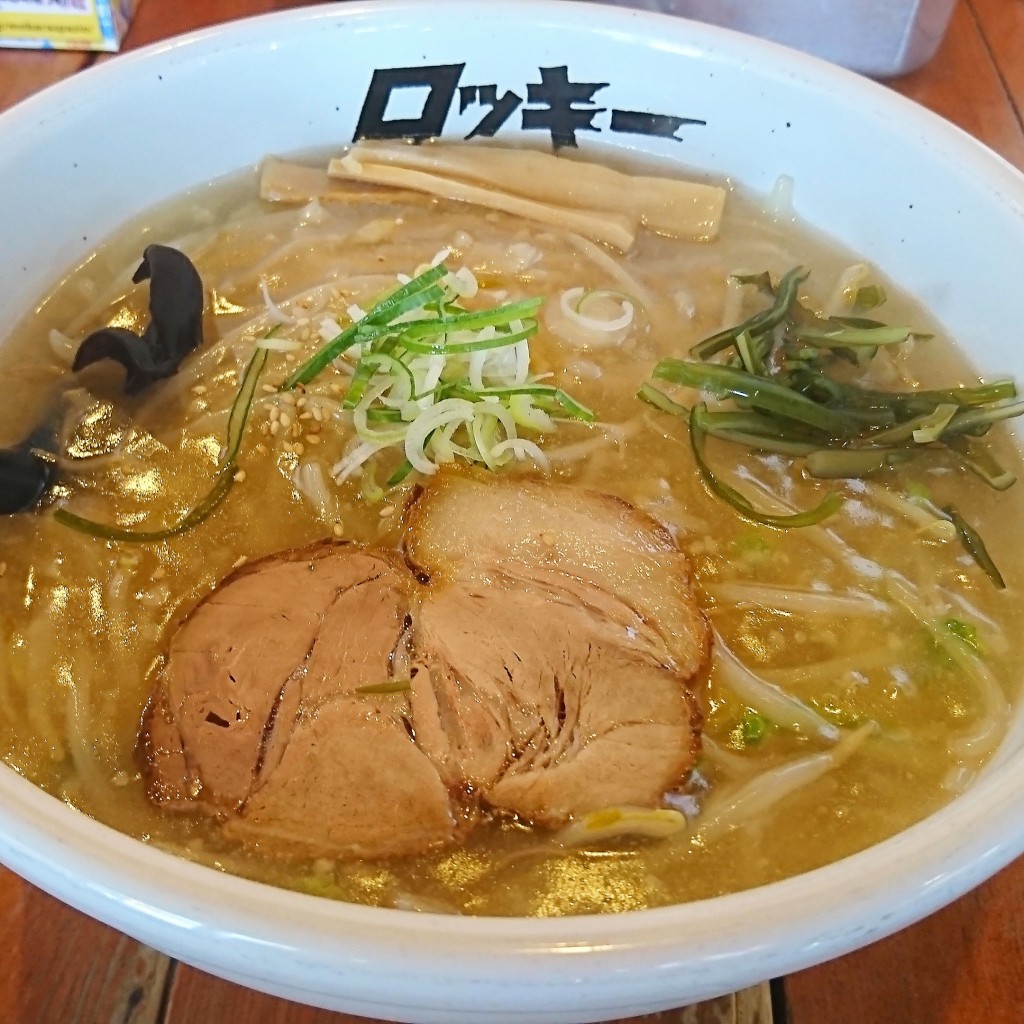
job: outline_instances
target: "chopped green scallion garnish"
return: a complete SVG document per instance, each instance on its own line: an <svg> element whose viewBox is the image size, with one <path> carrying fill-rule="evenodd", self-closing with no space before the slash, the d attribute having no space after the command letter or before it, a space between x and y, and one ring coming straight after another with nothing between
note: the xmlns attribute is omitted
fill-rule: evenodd
<svg viewBox="0 0 1024 1024"><path fill-rule="evenodd" d="M762 525L784 528L793 528L818 524L839 510L843 502L842 496L835 492L828 493L819 505L808 511L785 515L773 515L762 512L755 508L749 500L725 482L716 477L706 461L705 452L706 433L702 419L708 412L702 403L690 410L689 420L691 449L702 481L710 491L729 504L743 517Z"/></svg>
<svg viewBox="0 0 1024 1024"><path fill-rule="evenodd" d="M215 510L227 495L235 481L237 459L259 379L268 358L268 349L257 347L247 366L229 414L226 443L212 487L198 504L176 524L159 530L133 530L90 520L60 507L54 513L54 519L65 526L105 540L141 543L154 543L182 534L204 522Z"/></svg>
<svg viewBox="0 0 1024 1024"><path fill-rule="evenodd" d="M386 695L407 692L411 690L411 679L407 678L398 678L389 680L379 683L356 687L354 692L361 695Z"/></svg>
<svg viewBox="0 0 1024 1024"><path fill-rule="evenodd" d="M990 555L980 535L952 506L944 506L942 510L953 524L964 547L978 565L989 577L998 589L1005 589L1006 584L1001 574Z"/></svg>
<svg viewBox="0 0 1024 1024"><path fill-rule="evenodd" d="M762 715L756 711L748 708L744 713L740 726L740 732L745 745L756 745L763 740L771 727L771 723Z"/></svg>
<svg viewBox="0 0 1024 1024"><path fill-rule="evenodd" d="M413 472L432 474L441 465L460 459L497 469L515 459L528 459L546 470L550 466L538 443L519 434L519 430L548 432L567 419L592 423L595 414L562 389L541 382L530 370L529 340L538 332L537 312L544 300L532 297L478 310L463 309L459 296L465 293L467 270L451 276L443 264L433 266L376 303L367 314L354 309L357 320L331 340L285 381L284 389L311 381L334 360L343 357L348 380L341 406L352 414L356 439L332 473L342 483L376 457L401 452L401 462L388 479L388 486L397 486Z"/></svg>
<svg viewBox="0 0 1024 1024"><path fill-rule="evenodd" d="M974 625L956 617L951 617L944 620L943 624L948 632L957 637L974 650L977 654L981 655L981 644L977 629Z"/></svg>
<svg viewBox="0 0 1024 1024"><path fill-rule="evenodd" d="M688 415L693 452L704 483L746 518L769 525L805 525L834 511L840 498L831 494L815 511L789 516L768 516L753 508L749 501L714 475L703 456L707 434L751 449L800 459L811 477L841 479L877 474L922 455L967 467L998 491L1009 487L1015 479L978 440L1000 421L1024 414L1024 405L1012 380L1003 379L975 386L883 392L851 380L851 367L865 367L881 349L932 336L911 326L891 325L863 316L820 316L799 300L798 291L809 272L798 265L773 284L769 273L733 276L737 282L754 287L770 304L734 327L719 331L692 347L689 359L663 358L651 372L654 379L695 389L733 403L733 407L709 412L702 404L688 410L650 382L642 386L636 396L661 411L678 416ZM968 551L999 587L1004 583L977 533L955 511L947 514ZM851 302L855 312L872 309L886 301L882 287L866 284L857 289Z"/></svg>

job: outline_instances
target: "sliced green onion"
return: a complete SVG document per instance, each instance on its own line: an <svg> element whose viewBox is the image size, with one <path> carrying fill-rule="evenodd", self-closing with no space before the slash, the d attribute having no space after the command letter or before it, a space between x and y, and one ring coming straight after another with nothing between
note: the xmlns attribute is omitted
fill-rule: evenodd
<svg viewBox="0 0 1024 1024"><path fill-rule="evenodd" d="M896 445L912 441L918 444L930 443L939 439L959 407L952 403L938 405L927 412L868 435L868 439L872 445Z"/></svg>
<svg viewBox="0 0 1024 1024"><path fill-rule="evenodd" d="M731 275L732 279L741 284L751 285L755 287L762 293L772 298L775 297L776 291L772 283L770 274L767 270L757 274L744 275L736 274Z"/></svg>
<svg viewBox="0 0 1024 1024"><path fill-rule="evenodd" d="M964 547L978 565L989 577L998 589L1005 589L1005 582L989 553L980 535L952 506L945 506L941 509L953 524Z"/></svg>
<svg viewBox="0 0 1024 1024"><path fill-rule="evenodd" d="M511 346L536 334L538 327L538 322L530 317L519 321L522 325L519 330L497 333L493 336L468 342L448 342L444 335L433 340L424 340L405 334L400 335L399 342L407 350L421 354L430 354L451 355L490 350Z"/></svg>
<svg viewBox="0 0 1024 1024"><path fill-rule="evenodd" d="M223 466L233 465L237 459L246 426L252 407L259 379L268 359L268 351L264 349L256 349L245 370L237 393L229 412L225 452L221 460Z"/></svg>
<svg viewBox="0 0 1024 1024"><path fill-rule="evenodd" d="M744 400L759 410L770 412L817 428L832 436L845 436L855 429L855 425L848 417L824 407L783 385L732 367L667 358L660 361L652 372L655 378L707 391L720 398L731 397Z"/></svg>
<svg viewBox="0 0 1024 1024"><path fill-rule="evenodd" d="M478 397L508 397L516 395L527 395L536 398L548 399L561 407L570 418L590 422L595 418L592 410L575 400L565 391L552 385L534 384L495 388L473 389L464 384L456 384L454 391L458 396L472 399Z"/></svg>
<svg viewBox="0 0 1024 1024"><path fill-rule="evenodd" d="M854 302L854 306L860 309L872 309L882 305L887 301L887 296L882 286L875 284L859 287L855 293Z"/></svg>
<svg viewBox="0 0 1024 1024"><path fill-rule="evenodd" d="M764 739L771 727L770 721L758 712L748 708L744 713L739 729L744 746L756 745Z"/></svg>
<svg viewBox="0 0 1024 1024"><path fill-rule="evenodd" d="M682 416L689 416L689 408L676 402L659 390L648 383L643 383L637 393L637 397L655 408L673 415Z"/></svg>
<svg viewBox="0 0 1024 1024"><path fill-rule="evenodd" d="M691 355L703 360L731 346L740 333L746 332L752 335L770 330L784 321L795 301L800 284L808 277L809 271L801 267L794 267L780 280L773 305L768 309L753 316L736 327L724 330L702 341L691 349ZM746 283L759 282L763 279L759 276L752 279L736 278Z"/></svg>
<svg viewBox="0 0 1024 1024"><path fill-rule="evenodd" d="M702 418L705 430L711 436L743 445L754 450L775 452L793 457L805 457L820 446L820 441L801 437L799 433L777 428L771 419L754 412L724 412L708 412Z"/></svg>
<svg viewBox="0 0 1024 1024"><path fill-rule="evenodd" d="M342 406L352 412L356 433L373 451L363 448L357 460L347 457L338 464L338 480L343 480L375 454L401 447L404 458L387 483L394 487L415 470L428 474L457 457L498 469L502 462L493 451L531 457L544 468L547 460L534 442L518 437L518 427L538 431L552 430L555 418L592 422L595 414L560 388L540 384L529 375L529 346L524 343L538 331L536 313L544 300L535 297L476 311L465 311L440 280L448 271L438 264L379 301L367 314L332 340L286 381L286 387L309 380L347 347L361 346ZM489 361L488 351L511 349L510 359L503 356ZM467 374L479 384L509 382L510 386L472 387Z"/></svg>
<svg viewBox="0 0 1024 1024"><path fill-rule="evenodd" d="M383 695L407 692L411 690L411 679L406 678L388 680L384 682L357 687L355 688L354 692L361 695Z"/></svg>
<svg viewBox="0 0 1024 1024"><path fill-rule="evenodd" d="M760 376L764 375L764 366L758 346L748 331L743 331L736 337L736 345L744 370L749 373Z"/></svg>
<svg viewBox="0 0 1024 1024"><path fill-rule="evenodd" d="M376 365L378 369L403 381L407 391L406 397L410 400L414 400L418 397L415 393L416 385L415 375L402 359L383 352L377 351L369 354L366 358ZM396 397L392 393L391 397Z"/></svg>
<svg viewBox="0 0 1024 1024"><path fill-rule="evenodd" d="M153 531L128 529L87 519L60 507L53 512L55 521L83 533L105 540L141 543L154 543L179 535L199 525L208 518L226 496L233 484L235 469L232 465L218 471L213 487L201 501L183 518L173 526Z"/></svg>
<svg viewBox="0 0 1024 1024"><path fill-rule="evenodd" d="M390 373L406 385L407 392L406 399L413 399L416 383L414 375L402 361L384 352L370 352L360 358L343 401L343 408L350 410L355 408L362 399L368 386L377 372Z"/></svg>
<svg viewBox="0 0 1024 1024"><path fill-rule="evenodd" d="M505 402L513 417L516 424L540 433L548 432L555 427L555 419L549 414L549 408L556 412L565 412L543 400L537 403L530 394L511 394L506 397ZM557 417L561 419L568 419L579 418L571 416Z"/></svg>
<svg viewBox="0 0 1024 1024"><path fill-rule="evenodd" d="M301 384L307 383L316 377L324 368L350 348L387 332L387 326L380 327L375 330L369 326L361 326L365 322L361 321L344 330L306 362L292 373L281 386L282 391L290 390Z"/></svg>
<svg viewBox="0 0 1024 1024"><path fill-rule="evenodd" d="M924 412L938 404L953 403L963 408L985 405L1017 397L1017 390L1013 380L1005 379L973 387L959 387L941 390L929 390L889 393L879 392L865 392L879 400L887 398L909 411Z"/></svg>
<svg viewBox="0 0 1024 1024"><path fill-rule="evenodd" d="M370 505L374 505L384 500L385 496L385 490L378 485L376 478L376 466L371 462L364 464L363 471L359 483L360 496Z"/></svg>
<svg viewBox="0 0 1024 1024"><path fill-rule="evenodd" d="M428 303L444 297L444 287L436 283L449 272L442 264L429 269L393 292L371 309L363 319L351 325L317 351L308 361L293 372L282 385L282 390L288 390L312 380L330 363L347 349L372 337L387 333L389 326L396 318L413 309L422 308Z"/></svg>
<svg viewBox="0 0 1024 1024"><path fill-rule="evenodd" d="M403 342L455 331L478 330L488 326L503 326L518 320L525 320L532 317L544 301L540 297L507 304L489 309L471 312L462 312L432 320L408 321L400 325Z"/></svg>
<svg viewBox="0 0 1024 1024"><path fill-rule="evenodd" d="M803 367L790 373L791 381L801 392L820 395L823 402L842 406L848 415L852 408L884 410L899 419L931 412L937 405L951 403L963 408L984 405L1016 397L1018 391L1011 380L1002 380L969 388L961 387L939 390L881 392L831 378L815 368Z"/></svg>
<svg viewBox="0 0 1024 1024"><path fill-rule="evenodd" d="M1017 479L1016 475L1002 466L985 446L983 442L972 443L968 438L956 436L943 439L942 443L957 455L964 464L996 490L1003 491L1009 488Z"/></svg>
<svg viewBox="0 0 1024 1024"><path fill-rule="evenodd" d="M884 322L869 318L864 317L836 315L823 322L826 323L836 324L847 327L869 330L888 326ZM908 328L907 330L908 334L917 333ZM924 335L924 337L931 337L931 335Z"/></svg>
<svg viewBox="0 0 1024 1024"><path fill-rule="evenodd" d="M343 401L343 408L350 410L354 409L362 399L377 370L375 363L369 359L362 359L357 366Z"/></svg>
<svg viewBox="0 0 1024 1024"><path fill-rule="evenodd" d="M951 617L944 620L943 624L948 632L957 637L971 648L976 654L981 655L981 645L977 629L974 625L958 618Z"/></svg>
<svg viewBox="0 0 1024 1024"><path fill-rule="evenodd" d="M958 411L943 432L943 437L961 434L971 434L976 436L986 433L994 423L1024 414L1024 400L983 408L972 408Z"/></svg>
<svg viewBox="0 0 1024 1024"><path fill-rule="evenodd" d="M449 273L443 263L427 269L387 295L368 312L365 321L372 323L390 323L397 317L413 309L422 308L428 304L444 298L446 290L437 283Z"/></svg>
<svg viewBox="0 0 1024 1024"><path fill-rule="evenodd" d="M766 439L777 438L782 440L819 445L823 443L820 432L799 423L786 423L780 424L771 417L758 411L741 409L709 411L705 418L708 432L717 436L719 430L748 433Z"/></svg>
<svg viewBox="0 0 1024 1024"><path fill-rule="evenodd" d="M801 341L809 345L829 347L872 347L897 345L906 342L913 332L909 328L883 325L869 328L862 328L847 326L831 329L823 329L811 327L794 327L791 333Z"/></svg>
<svg viewBox="0 0 1024 1024"><path fill-rule="evenodd" d="M862 477L886 467L888 463L887 452L868 449L837 449L835 450L814 450L807 455L805 465L809 474L820 479L831 479L857 477Z"/></svg>
<svg viewBox="0 0 1024 1024"><path fill-rule="evenodd" d="M951 403L938 405L931 415L924 417L920 425L913 430L912 434L914 442L918 444L927 444L938 440L957 411L957 406Z"/></svg>
<svg viewBox="0 0 1024 1024"><path fill-rule="evenodd" d="M260 375L268 359L268 349L257 347L246 369L229 414L225 451L212 486L202 500L175 525L159 530L134 530L94 521L77 515L63 508L55 510L53 519L65 526L105 540L141 543L154 543L179 535L201 524L213 513L232 488L236 471L236 462L248 417L250 413Z"/></svg>
<svg viewBox="0 0 1024 1024"><path fill-rule="evenodd" d="M741 445L751 450L780 454L795 458L806 457L816 450L814 445L806 442L787 441L779 437L774 437L757 434L750 434L717 425L709 425L708 434L722 440Z"/></svg>
<svg viewBox="0 0 1024 1024"><path fill-rule="evenodd" d="M776 525L775 518L762 515L746 498L715 477L703 457L706 434L756 450L803 458L808 474L823 479L860 477L925 454L946 452L1000 491L1016 479L981 445L970 441L987 433L994 423L1024 414L1024 406L1012 381L1004 379L972 387L893 392L880 392L825 373L841 358L862 368L882 347L900 345L910 338L929 339L931 335L907 326L890 325L862 315L821 317L799 302L798 289L808 272L795 266L774 287L769 274L734 275L733 280L756 288L770 299L770 306L741 323L710 336L691 349L692 359L662 359L651 376L731 400L740 411L708 412L702 405L689 411L691 444L704 484L750 520ZM958 516L953 527L980 566L1001 586L1001 578L975 531ZM648 382L639 389L637 397L664 412L681 417L685 408ZM855 312L880 306L886 299L883 288L873 284L851 293ZM830 495L810 517L829 509Z"/></svg>
<svg viewBox="0 0 1024 1024"><path fill-rule="evenodd" d="M391 488L397 486L403 482L414 470L412 463L406 458L386 481L387 488Z"/></svg>
<svg viewBox="0 0 1024 1024"><path fill-rule="evenodd" d="M747 498L714 475L705 458L705 444L706 434L703 417L707 415L706 405L698 404L691 409L689 419L691 448L701 480L711 492L729 504L743 517L762 525L780 528L796 528L818 524L838 511L843 505L842 496L837 492L829 492L818 506L805 512L785 515L773 515L764 513L756 509Z"/></svg>
<svg viewBox="0 0 1024 1024"><path fill-rule="evenodd" d="M366 418L368 422L376 422L399 423L403 422L403 416L401 410L388 408L370 408L366 410Z"/></svg>

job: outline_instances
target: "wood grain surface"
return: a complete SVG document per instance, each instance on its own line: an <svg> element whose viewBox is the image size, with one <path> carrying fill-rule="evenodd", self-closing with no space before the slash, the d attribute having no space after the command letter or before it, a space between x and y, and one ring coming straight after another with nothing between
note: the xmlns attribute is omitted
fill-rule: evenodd
<svg viewBox="0 0 1024 1024"><path fill-rule="evenodd" d="M861 951L779 981L696 1006L637 1019L633 1024L787 1024L1015 1024L1024 1020L1024 863L1022 859L969 895L917 925ZM69 909L0 867L0 1024L359 1024L360 1018L313 1009L243 989L167 958ZM958 0L950 29L935 59L919 71L887 84L952 121L1024 170L1024 0ZM287 0L144 0L123 46L130 50L184 31L252 14L300 6ZM96 62L118 57L72 53L0 51L0 110Z"/></svg>

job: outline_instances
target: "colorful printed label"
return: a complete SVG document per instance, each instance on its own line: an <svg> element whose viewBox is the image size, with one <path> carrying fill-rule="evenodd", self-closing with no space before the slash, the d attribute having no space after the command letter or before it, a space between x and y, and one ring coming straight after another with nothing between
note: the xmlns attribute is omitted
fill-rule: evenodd
<svg viewBox="0 0 1024 1024"><path fill-rule="evenodd" d="M0 0L0 46L34 48L116 50L139 0L21 0Z"/></svg>

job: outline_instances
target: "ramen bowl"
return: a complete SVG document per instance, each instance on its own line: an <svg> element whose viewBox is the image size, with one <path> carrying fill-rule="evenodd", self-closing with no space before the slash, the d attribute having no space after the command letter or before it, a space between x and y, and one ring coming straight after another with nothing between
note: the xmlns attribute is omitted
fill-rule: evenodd
<svg viewBox="0 0 1024 1024"><path fill-rule="evenodd" d="M793 178L796 214L876 265L932 312L981 370L1024 376L1017 298L1005 268L1024 266L1024 177L961 131L868 81L799 54L723 30L624 9L558 2L377 2L330 5L261 17L174 39L106 63L38 95L0 117L0 188L7 209L0 300L9 322L25 314L53 282L54 268L74 266L116 227L162 200L257 162L266 154L324 149L360 138L492 135L498 141L563 146L672 162L766 195L782 174ZM309 1004L402 1021L573 1022L625 1017L704 999L844 954L921 918L983 881L1024 850L1018 781L1024 768L1024 733L1018 718L989 764L967 791L919 824L838 863L748 891L661 909L558 919L471 918L349 905L255 883L186 861L104 827L6 769L0 770L0 856L12 869L58 898L172 956L235 982Z"/></svg>

